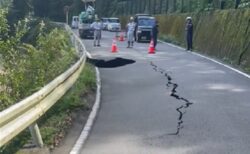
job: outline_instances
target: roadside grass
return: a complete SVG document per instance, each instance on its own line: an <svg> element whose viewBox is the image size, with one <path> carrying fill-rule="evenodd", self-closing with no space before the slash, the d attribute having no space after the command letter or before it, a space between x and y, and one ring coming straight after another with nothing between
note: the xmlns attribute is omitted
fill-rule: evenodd
<svg viewBox="0 0 250 154"><path fill-rule="evenodd" d="M47 112L45 114L38 122L43 140L46 147L52 149L59 144L67 133L70 128L72 124L72 117L73 113L78 111L87 112L90 110L92 102L88 102L87 96L91 95L95 95L96 83L95 69L91 64L86 63L84 68L77 81L65 95ZM1 149L0 150L0 154L7 154L20 153L17 151L28 143L29 145L32 141L31 136L29 133L28 128Z"/></svg>
<svg viewBox="0 0 250 154"><path fill-rule="evenodd" d="M168 35L163 35L165 34L161 35L160 34L159 39L165 42L170 43L184 47L184 45L177 41L174 36Z"/></svg>
<svg viewBox="0 0 250 154"><path fill-rule="evenodd" d="M82 110L83 112L89 110L90 108L90 102L87 101L87 95L92 95L95 93L96 85L95 68L91 65L86 63L84 69L80 75L78 79L71 89L43 116L39 122L42 137L45 144L47 146L51 149L52 149L56 146L58 146L60 142L66 134L68 129L69 129L72 124L72 113L76 112L76 110Z"/></svg>

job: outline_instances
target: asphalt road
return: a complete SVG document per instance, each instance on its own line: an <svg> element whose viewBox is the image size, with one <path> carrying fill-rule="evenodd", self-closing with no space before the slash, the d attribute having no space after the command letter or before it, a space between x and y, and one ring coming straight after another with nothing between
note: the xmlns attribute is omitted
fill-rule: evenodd
<svg viewBox="0 0 250 154"><path fill-rule="evenodd" d="M162 43L158 44L156 54L150 56L147 52L148 48L148 43L136 43L133 49L126 49L126 42L117 42L119 51L116 53L111 53L111 46L114 33L104 32L101 47L93 47L93 40L84 40L88 51L93 55L94 59L89 61L95 64L99 64L102 83L102 89L101 108L92 130L88 139L82 150L82 154L249 154L250 148L250 79L235 72L225 67L182 50Z"/></svg>

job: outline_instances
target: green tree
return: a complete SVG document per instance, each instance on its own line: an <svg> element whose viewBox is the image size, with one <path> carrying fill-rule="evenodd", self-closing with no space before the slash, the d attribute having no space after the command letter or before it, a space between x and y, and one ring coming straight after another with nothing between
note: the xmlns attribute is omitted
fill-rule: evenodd
<svg viewBox="0 0 250 154"><path fill-rule="evenodd" d="M75 1L77 0L72 1L72 0L37 0L33 0L34 12L35 16L41 17L43 18L47 18L51 19L55 21L59 21L64 22L65 20L65 16L64 7L67 6L73 6L74 3L75 3L82 0ZM78 6L76 5L74 5L74 6Z"/></svg>
<svg viewBox="0 0 250 154"><path fill-rule="evenodd" d="M0 9L3 8L1 9L6 8L11 4L11 0L0 0Z"/></svg>
<svg viewBox="0 0 250 154"><path fill-rule="evenodd" d="M9 4L8 15L8 20L12 27L12 31L13 29L13 24L14 24L18 21L29 15L29 13L33 11L32 1L30 0L13 0L11 4L10 6Z"/></svg>

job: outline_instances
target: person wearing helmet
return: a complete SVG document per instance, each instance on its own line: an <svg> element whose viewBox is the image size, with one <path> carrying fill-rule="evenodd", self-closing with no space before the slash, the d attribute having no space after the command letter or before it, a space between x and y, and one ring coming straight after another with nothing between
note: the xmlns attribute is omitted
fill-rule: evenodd
<svg viewBox="0 0 250 154"><path fill-rule="evenodd" d="M102 25L99 18L97 18L94 20L96 21L91 24L91 28L95 29L94 30L94 46L100 46L100 42L101 36ZM97 45L96 43L97 41Z"/></svg>
<svg viewBox="0 0 250 154"><path fill-rule="evenodd" d="M191 17L187 17L186 20L185 31L186 29L186 36L187 46L187 50L188 50L192 51L192 47L193 33L193 29L192 18Z"/></svg>
<svg viewBox="0 0 250 154"><path fill-rule="evenodd" d="M133 47L134 39L135 24L134 21L133 17L130 17L130 20L128 24L127 25L127 32L128 44L127 48Z"/></svg>

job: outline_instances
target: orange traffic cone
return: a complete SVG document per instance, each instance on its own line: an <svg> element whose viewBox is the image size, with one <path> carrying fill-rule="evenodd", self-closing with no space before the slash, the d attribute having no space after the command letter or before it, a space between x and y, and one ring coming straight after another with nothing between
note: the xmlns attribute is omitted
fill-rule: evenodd
<svg viewBox="0 0 250 154"><path fill-rule="evenodd" d="M111 52L114 53L118 52L117 51L116 39L113 39Z"/></svg>
<svg viewBox="0 0 250 154"><path fill-rule="evenodd" d="M119 41L124 41L124 34L123 33L124 32L120 33Z"/></svg>
<svg viewBox="0 0 250 154"><path fill-rule="evenodd" d="M148 48L149 52L147 53L151 54L155 54L155 51L154 44L153 40L150 41L149 50Z"/></svg>

